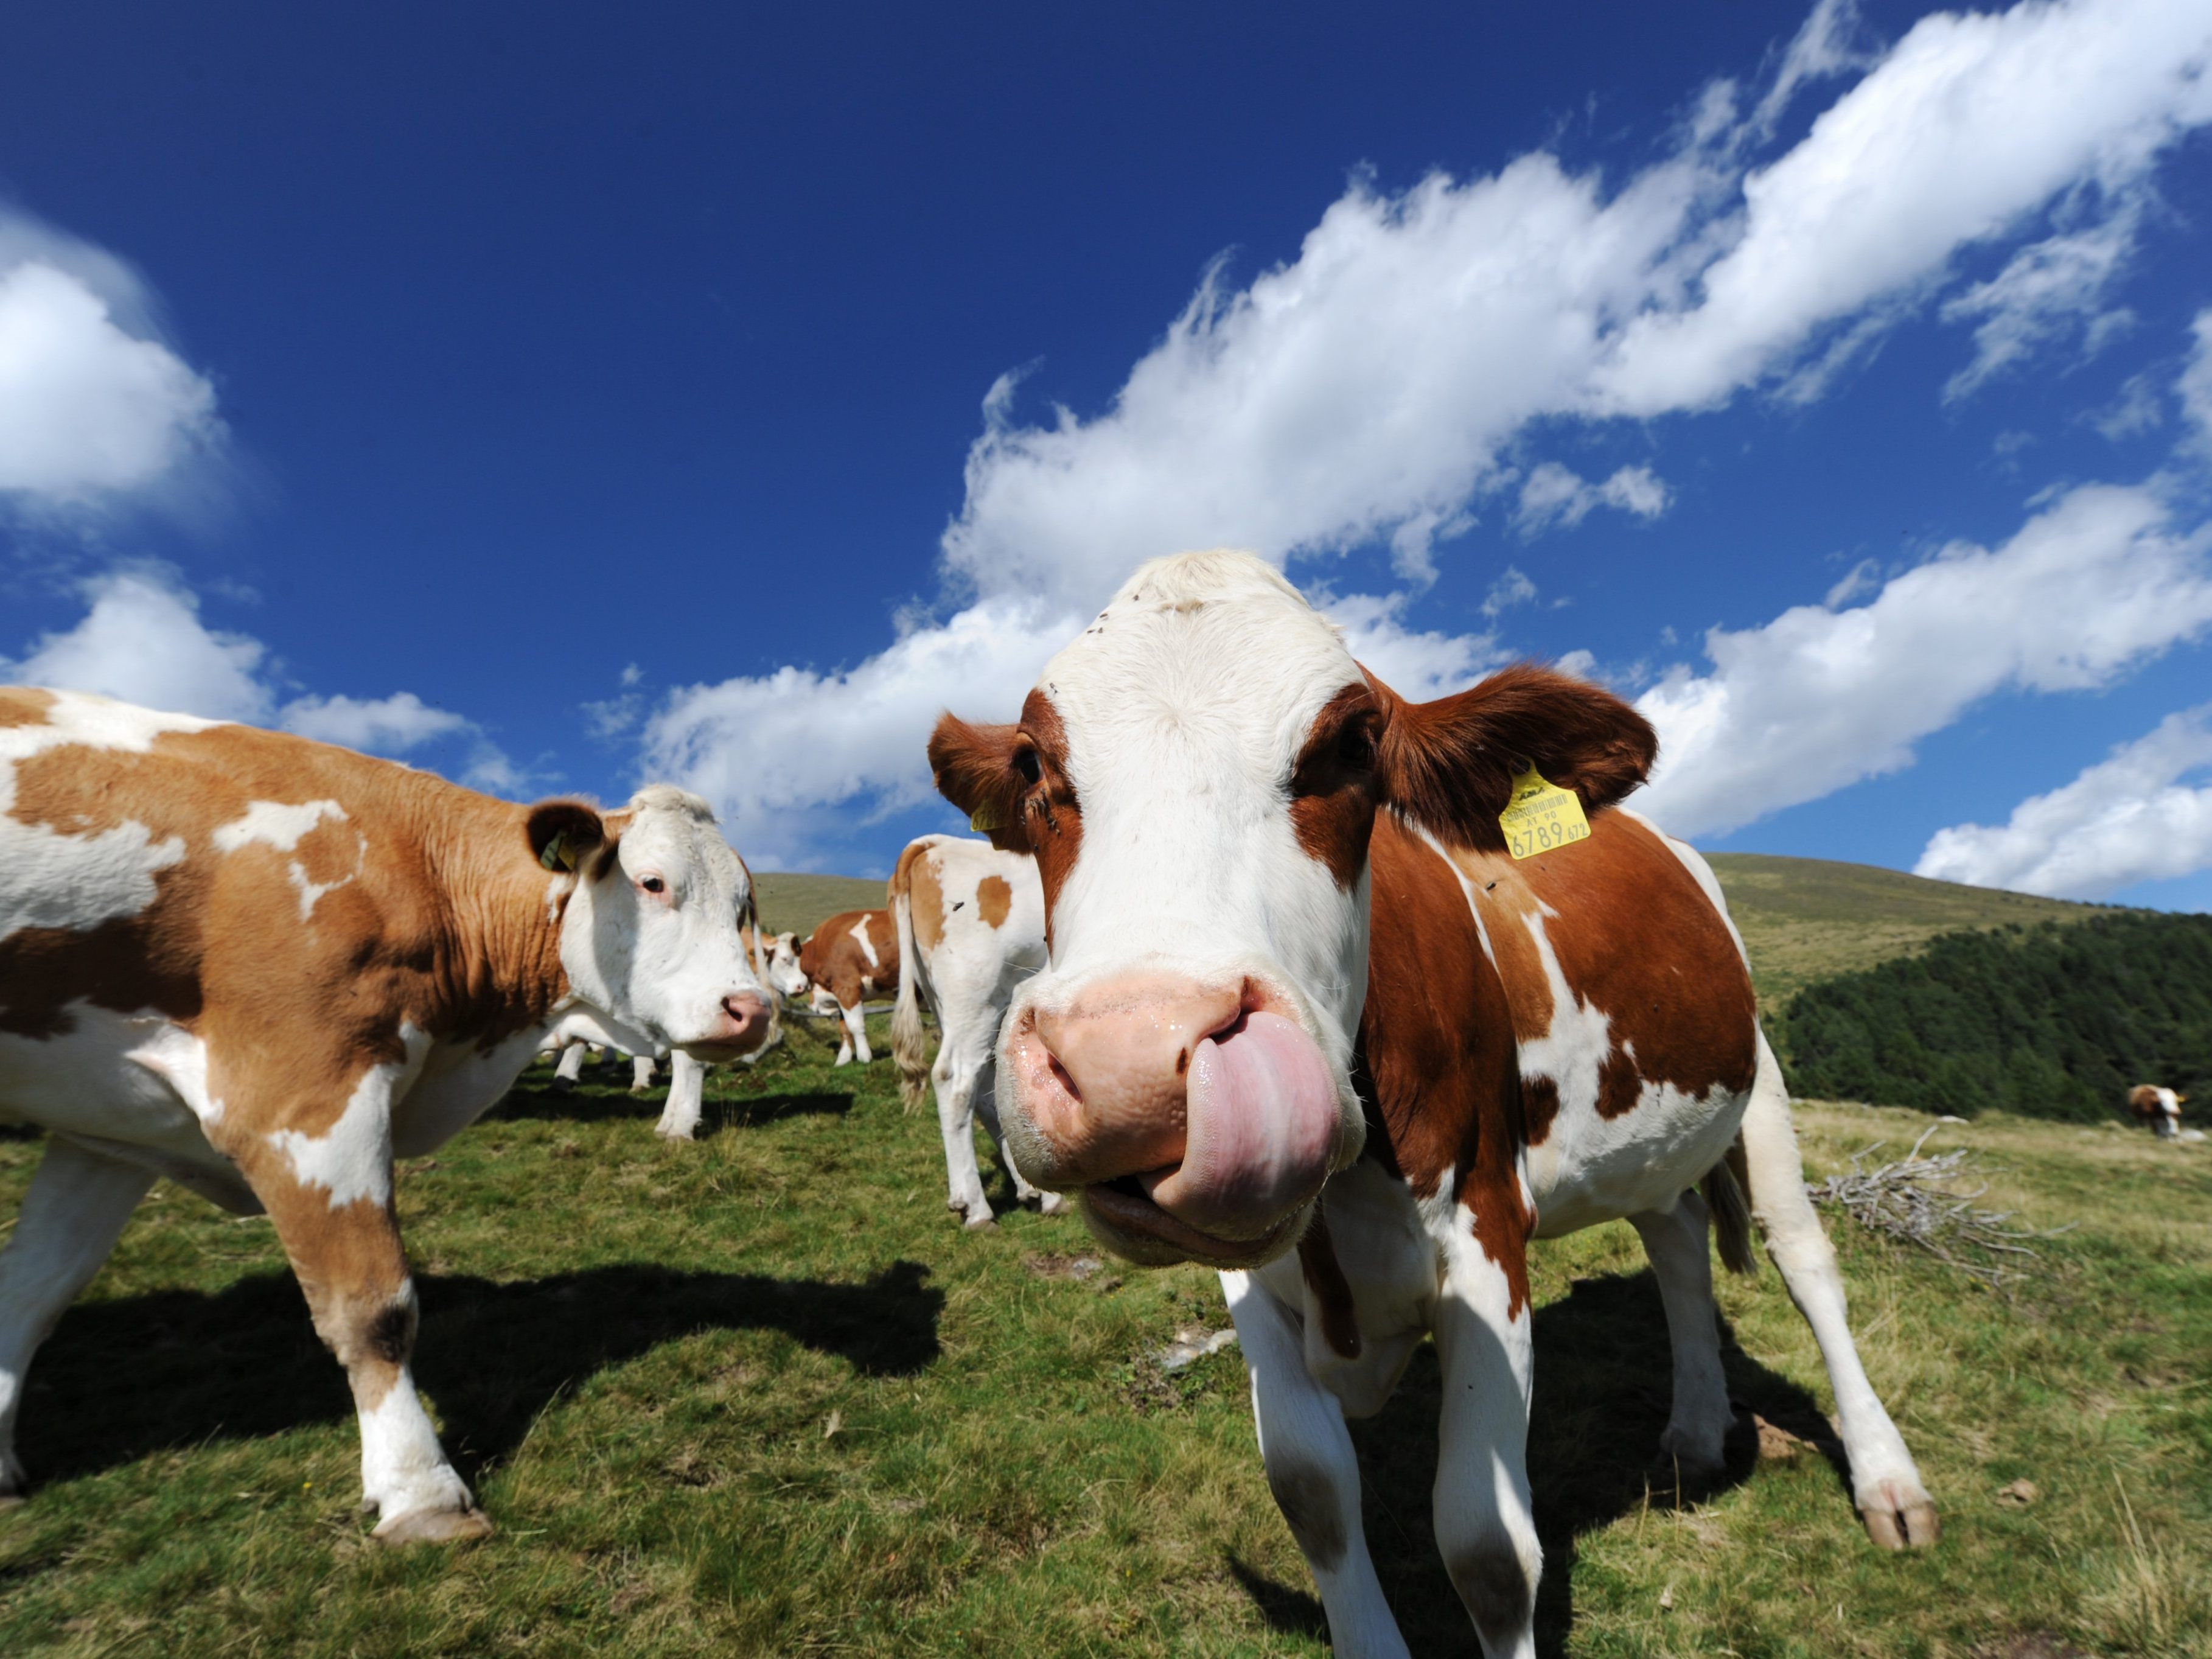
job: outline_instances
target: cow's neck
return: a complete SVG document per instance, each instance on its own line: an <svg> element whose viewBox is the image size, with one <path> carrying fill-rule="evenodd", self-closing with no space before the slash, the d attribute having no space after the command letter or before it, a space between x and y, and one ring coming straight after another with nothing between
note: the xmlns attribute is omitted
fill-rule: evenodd
<svg viewBox="0 0 2212 1659"><path fill-rule="evenodd" d="M527 856L526 809L455 789L438 807L421 839L434 890L447 896L431 974L433 1034L489 1042L547 1024L568 988L560 951L562 919L579 877L542 871Z"/></svg>

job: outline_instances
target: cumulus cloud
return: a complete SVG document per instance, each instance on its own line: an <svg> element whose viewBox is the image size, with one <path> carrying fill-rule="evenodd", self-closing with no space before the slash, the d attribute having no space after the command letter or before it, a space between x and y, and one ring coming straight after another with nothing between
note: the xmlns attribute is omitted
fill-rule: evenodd
<svg viewBox="0 0 2212 1659"><path fill-rule="evenodd" d="M1622 467L1600 483L1593 483L1558 463L1544 462L1531 471L1522 487L1516 521L1524 536L1532 537L1550 527L1572 528L1598 506L1609 506L1648 520L1663 514L1670 498L1666 484L1646 466Z"/></svg>
<svg viewBox="0 0 2212 1659"><path fill-rule="evenodd" d="M266 655L264 646L247 636L210 629L200 621L197 598L158 567L118 569L86 582L87 614L71 629L42 635L23 659L11 663L0 659L0 675L16 683L99 693L152 708L220 720L266 721L273 707L272 695L256 676Z"/></svg>
<svg viewBox="0 0 2212 1659"><path fill-rule="evenodd" d="M39 637L20 659L0 656L0 681L97 693L169 712L282 727L307 737L377 754L398 756L441 738L469 739L463 781L498 793L513 793L528 781L472 720L425 703L410 691L374 700L309 694L283 701L274 665L264 644L247 635L209 628L200 617L198 598L166 566L145 565L113 569L82 583L86 612L74 626Z"/></svg>
<svg viewBox="0 0 2212 1659"><path fill-rule="evenodd" d="M475 729L472 722L454 713L426 704L412 692L402 692L382 699L360 700L343 696L300 697L286 704L281 716L284 728L306 737L359 750L386 754L401 754L432 739Z"/></svg>
<svg viewBox="0 0 2212 1659"><path fill-rule="evenodd" d="M2212 704L2171 714L2153 732L2116 750L2109 759L2084 769L2070 784L2021 802L2004 825L1960 824L1939 830L1930 840L1915 869L1922 876L2082 900L2101 898L2136 882L2184 876L2212 865L2212 785L2190 787L2184 780L2212 767Z"/></svg>
<svg viewBox="0 0 2212 1659"><path fill-rule="evenodd" d="M1759 628L1710 631L1705 642L1710 672L1678 665L1638 700L1662 738L1660 766L1641 803L1676 834L1720 834L1772 811L1911 764L1915 742L1949 725L1972 703L2000 690L2063 691L2103 686L2151 656L2212 629L2212 526L2179 532L2156 489L2099 485L2077 489L2052 502L1994 550L1960 542L1884 583L1872 600L1855 608L1800 605Z"/></svg>
<svg viewBox="0 0 2212 1659"><path fill-rule="evenodd" d="M1666 485L1639 466L1593 484L1552 460L1521 474L1532 428L1711 410L1748 392L1810 399L1900 317L1939 299L1964 252L2041 234L2039 253L2009 264L1956 314L1977 327L1975 362L2013 368L2063 331L2062 295L2084 304L2126 260L2122 210L2179 136L2212 118L2212 15L2198 0L2028 0L2006 13L1924 17L1886 52L1861 49L1849 5L1821 0L1755 99L1723 81L1705 88L1669 152L1614 180L1537 152L1466 179L1437 173L1395 194L1362 177L1324 211L1293 258L1237 287L1218 263L1102 412L1019 413L1020 371L993 385L966 464L964 502L940 539L945 621L924 623L875 659L830 674L793 669L675 693L642 727L645 763L712 795L747 835L786 835L830 803L912 804L926 787L919 739L936 707L994 707L984 688L1018 687L1139 560L1190 547L1243 545L1282 563L1384 546L1409 594L1430 583L1452 541L1518 482L1511 508L1525 530L1565 528L1601 504L1650 517L1667 506ZM1442 684L1481 664L1492 645L1405 630L1403 599L1378 596L1362 616L1426 684ZM1864 68L1792 148L1764 161L1785 104L1820 80ZM2101 213L2106 261L2055 246L2052 210Z"/></svg>
<svg viewBox="0 0 2212 1659"><path fill-rule="evenodd" d="M155 303L140 278L121 262L16 212L0 207L0 495L42 504L81 501L143 489L170 476L190 457L206 453L221 437L213 387L160 338Z"/></svg>

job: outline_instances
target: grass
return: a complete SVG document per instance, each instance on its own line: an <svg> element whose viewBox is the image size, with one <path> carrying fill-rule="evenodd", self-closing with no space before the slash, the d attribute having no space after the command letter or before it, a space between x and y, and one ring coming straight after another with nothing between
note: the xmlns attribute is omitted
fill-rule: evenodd
<svg viewBox="0 0 2212 1659"><path fill-rule="evenodd" d="M1880 867L1837 861L1746 854L1709 854L1753 965L1755 982L1763 1008L1778 1009L1808 982L1917 953L1941 933L2048 921L2074 922L2106 911L2104 907L1933 880Z"/></svg>
<svg viewBox="0 0 2212 1659"><path fill-rule="evenodd" d="M163 1184L33 1370L21 1440L38 1489L0 1524L0 1655L1320 1655L1327 1642L1309 1577L1264 1485L1234 1349L1164 1376L1146 1358L1182 1326L1225 1323L1217 1285L1200 1271L1066 1273L1087 1244L1076 1222L1016 1212L995 1232L965 1235L947 1214L934 1118L900 1110L889 1064L832 1071L827 1036L794 1021L788 1046L752 1073L715 1073L701 1142L666 1146L648 1132L653 1106L599 1083L555 1097L540 1067L492 1117L403 1173L399 1200L425 1304L418 1376L452 1449L501 1530L459 1551L385 1551L356 1514L356 1439L339 1372L317 1344L266 1221L233 1219ZM1538 1387L1531 1458L1548 1559L1539 1625L1546 1653L1969 1656L2039 1632L2095 1655L2212 1653L2211 1146L2174 1148L2123 1132L1984 1119L1929 1142L1978 1146L2002 1170L1989 1202L2045 1224L2079 1219L2012 1301L1833 1220L1867 1358L1945 1511L1944 1542L1906 1559L1868 1546L1834 1469L1818 1451L1759 1466L1706 1506L1680 1514L1647 1506L1642 1478L1667 1410L1663 1315L1631 1232L1615 1225L1542 1248L1536 1264ZM1416 1654L1476 1650L1429 1538L1437 1367L1424 1349L1389 1408L1355 1431L1367 1475L1367 1533ZM1830 1401L1812 1342L1771 1270L1722 1285L1735 1392L1770 1419L1818 1440ZM1902 1147L1923 1118L1821 1106L1802 1115L1816 1174L1875 1138ZM39 1146L0 1139L0 1217L11 1217ZM1997 1498L2022 1476L2043 1494L2023 1510Z"/></svg>
<svg viewBox="0 0 2212 1659"><path fill-rule="evenodd" d="M805 937L831 915L851 910L884 908L887 901L884 881L842 876L798 872L757 872L754 878L762 920L771 932L793 931Z"/></svg>

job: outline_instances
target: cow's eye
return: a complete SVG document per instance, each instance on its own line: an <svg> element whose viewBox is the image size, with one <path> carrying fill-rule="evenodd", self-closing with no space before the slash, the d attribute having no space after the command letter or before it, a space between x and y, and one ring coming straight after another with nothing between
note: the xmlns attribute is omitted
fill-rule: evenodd
<svg viewBox="0 0 2212 1659"><path fill-rule="evenodd" d="M1034 749L1024 747L1016 750L1013 758L1013 765L1024 781L1025 785L1034 786L1041 781L1042 772L1041 764L1036 752Z"/></svg>
<svg viewBox="0 0 2212 1659"><path fill-rule="evenodd" d="M657 876L647 876L641 879L639 884L642 890L651 894L659 895L665 891L665 885L662 878Z"/></svg>
<svg viewBox="0 0 2212 1659"><path fill-rule="evenodd" d="M1376 758L1376 738L1372 724L1365 720L1354 720L1343 727L1337 738L1337 757L1340 765L1348 770L1364 771L1372 768Z"/></svg>

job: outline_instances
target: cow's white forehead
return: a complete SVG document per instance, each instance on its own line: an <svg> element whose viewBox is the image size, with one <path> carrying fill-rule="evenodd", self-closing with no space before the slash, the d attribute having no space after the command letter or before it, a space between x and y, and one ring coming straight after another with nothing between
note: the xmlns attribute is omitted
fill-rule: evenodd
<svg viewBox="0 0 2212 1659"><path fill-rule="evenodd" d="M1149 561L1129 579L1089 628L1048 663L1041 682L1075 739L1096 726L1213 726L1273 752L1297 744L1313 713L1359 672L1337 630L1270 564L1249 553L1212 550Z"/></svg>
<svg viewBox="0 0 2212 1659"><path fill-rule="evenodd" d="M726 880L736 893L746 889L742 863L718 831L716 817L707 800L672 785L653 783L636 792L627 807L631 822L620 840L621 859L626 869L640 860L688 857L699 870Z"/></svg>

